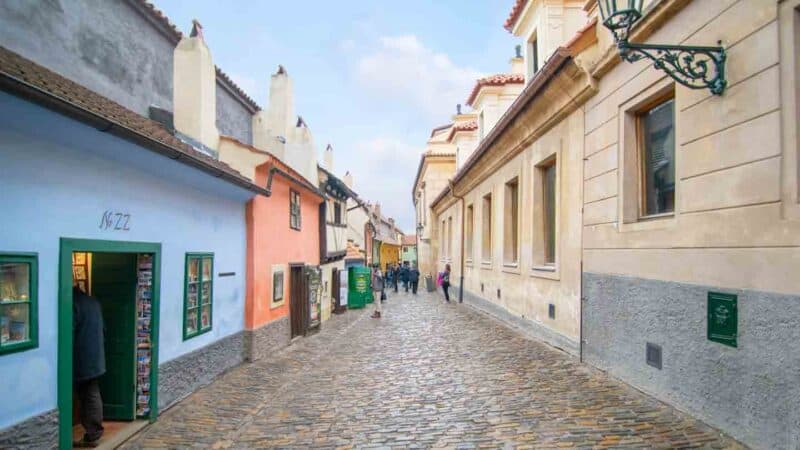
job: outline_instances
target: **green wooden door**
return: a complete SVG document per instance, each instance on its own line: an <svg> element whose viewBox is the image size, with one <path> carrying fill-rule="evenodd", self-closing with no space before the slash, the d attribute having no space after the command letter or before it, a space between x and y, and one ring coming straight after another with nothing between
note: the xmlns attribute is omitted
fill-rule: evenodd
<svg viewBox="0 0 800 450"><path fill-rule="evenodd" d="M135 323L136 309L135 300L136 278L136 255L121 253L94 253L92 261L92 295L101 302L105 329L105 343L106 373L100 378L100 388L104 410L104 418L111 420L133 420L135 416Z"/></svg>

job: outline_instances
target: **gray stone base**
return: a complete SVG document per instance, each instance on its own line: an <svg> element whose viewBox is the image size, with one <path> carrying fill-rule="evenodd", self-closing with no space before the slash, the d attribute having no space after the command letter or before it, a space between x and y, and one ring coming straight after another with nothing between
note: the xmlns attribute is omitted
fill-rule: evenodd
<svg viewBox="0 0 800 450"><path fill-rule="evenodd" d="M45 413L32 417L3 430L0 430L0 449L53 449L58 447L58 410L54 409Z"/></svg>
<svg viewBox="0 0 800 450"><path fill-rule="evenodd" d="M774 449L800 449L800 296L786 295L601 274L584 273L584 350L585 361L607 371L612 375L723 430L742 442L755 448ZM738 294L738 348L733 348L707 340L707 295L709 291ZM646 364L646 342L662 346L662 370L657 369Z"/></svg>
<svg viewBox="0 0 800 450"><path fill-rule="evenodd" d="M290 319L288 315L269 323L255 330L246 330L244 333L244 340L245 358L249 361L255 361L271 354L274 350L283 348L289 345L291 338Z"/></svg>
<svg viewBox="0 0 800 450"><path fill-rule="evenodd" d="M207 346L169 361L159 366L158 393L158 406L161 411L190 394L201 387L207 385L227 370L241 364L244 360L244 332L239 332L215 342Z"/></svg>
<svg viewBox="0 0 800 450"><path fill-rule="evenodd" d="M485 299L465 289L463 293L463 297L464 303L480 311L490 315L516 329L531 338L541 341L575 356L579 355L579 343L553 330L538 322L517 316L508 311L503 307ZM458 297L458 286L451 285L450 294L451 301L457 301Z"/></svg>

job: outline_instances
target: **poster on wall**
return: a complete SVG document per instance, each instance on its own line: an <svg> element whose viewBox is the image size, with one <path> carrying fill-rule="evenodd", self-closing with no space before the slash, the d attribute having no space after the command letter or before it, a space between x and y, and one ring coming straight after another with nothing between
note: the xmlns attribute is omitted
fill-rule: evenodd
<svg viewBox="0 0 800 450"><path fill-rule="evenodd" d="M348 281L348 273L349 272L345 271L338 272L339 280L339 302L341 306L347 306Z"/></svg>

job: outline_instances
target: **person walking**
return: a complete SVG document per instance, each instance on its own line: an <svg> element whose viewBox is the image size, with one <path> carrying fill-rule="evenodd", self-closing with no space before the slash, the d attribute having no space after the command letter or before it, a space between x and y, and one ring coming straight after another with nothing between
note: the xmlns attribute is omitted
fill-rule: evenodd
<svg viewBox="0 0 800 450"><path fill-rule="evenodd" d="M408 263L404 262L402 267L401 270L401 278L406 293L408 293L409 289L409 270Z"/></svg>
<svg viewBox="0 0 800 450"><path fill-rule="evenodd" d="M106 371L106 366L104 350L104 324L100 302L94 297L88 295L76 286L73 289L73 380L76 385L78 398L80 406L80 421L86 432L81 440L73 443L74 447L97 447L104 432L103 421L103 405L99 385L99 379Z"/></svg>
<svg viewBox="0 0 800 450"><path fill-rule="evenodd" d="M381 296L384 286L384 280L379 267L378 264L374 264L371 280L375 309L372 318L381 318L381 312L382 308L381 301Z"/></svg>
<svg viewBox="0 0 800 450"><path fill-rule="evenodd" d="M409 282L411 285L413 295L417 295L418 284L419 282L420 273L415 263L411 268L409 272Z"/></svg>
<svg viewBox="0 0 800 450"><path fill-rule="evenodd" d="M450 275L451 269L450 264L446 264L444 272L442 274L442 287L444 292L445 298L448 303L450 302L449 294L450 280Z"/></svg>
<svg viewBox="0 0 800 450"><path fill-rule="evenodd" d="M400 274L400 269L399 265L395 264L393 266L393 279L394 289L395 293L398 293L399 280Z"/></svg>

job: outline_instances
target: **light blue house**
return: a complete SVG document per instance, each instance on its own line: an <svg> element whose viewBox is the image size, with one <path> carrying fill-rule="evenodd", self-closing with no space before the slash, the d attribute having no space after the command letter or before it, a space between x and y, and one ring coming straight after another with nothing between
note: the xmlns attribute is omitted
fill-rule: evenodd
<svg viewBox="0 0 800 450"><path fill-rule="evenodd" d="M0 271L0 317L3 326L0 342L0 448L14 447L24 437L32 448L52 447L57 439L62 448L70 448L72 431L72 286L76 281L104 304L107 342L115 340L114 354L107 354L108 371L102 384L104 399L120 418L155 420L159 411L243 360L246 227L245 202L264 191L225 165L192 149L154 122L0 47ZM133 367L135 390L129 383Z"/></svg>

